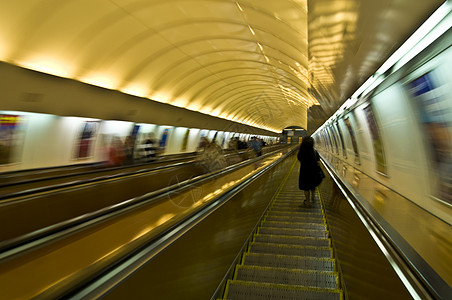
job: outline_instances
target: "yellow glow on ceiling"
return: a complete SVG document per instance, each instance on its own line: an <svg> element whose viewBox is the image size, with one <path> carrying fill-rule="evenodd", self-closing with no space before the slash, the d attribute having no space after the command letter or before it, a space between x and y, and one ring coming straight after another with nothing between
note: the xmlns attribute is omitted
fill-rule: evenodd
<svg viewBox="0 0 452 300"><path fill-rule="evenodd" d="M125 92L124 93L136 96L141 97L147 98L149 94L149 89L145 87L142 85L137 85L133 84L121 89L121 92Z"/></svg>
<svg viewBox="0 0 452 300"><path fill-rule="evenodd" d="M161 91L153 93L151 96L148 97L152 100L163 103L170 103L172 98L171 94L170 94L163 92L159 92Z"/></svg>
<svg viewBox="0 0 452 300"><path fill-rule="evenodd" d="M0 38L2 38L0 41L0 61L8 61L10 57L10 48L12 48L7 46L11 44L7 42L6 43L6 39L3 39L1 35Z"/></svg>
<svg viewBox="0 0 452 300"><path fill-rule="evenodd" d="M179 99L172 100L169 104L173 105L178 107L187 108L188 100L187 100L183 98L177 98Z"/></svg>
<svg viewBox="0 0 452 300"><path fill-rule="evenodd" d="M20 66L29 69L61 77L68 78L72 76L70 68L66 61L57 60L53 57L41 56L40 57L36 56L37 57L28 58L16 63Z"/></svg>
<svg viewBox="0 0 452 300"><path fill-rule="evenodd" d="M81 81L90 84L104 88L111 89L116 89L118 84L118 80L117 78L113 78L111 75L107 74L90 74L79 78L77 79Z"/></svg>
<svg viewBox="0 0 452 300"><path fill-rule="evenodd" d="M199 111L205 114L211 115L211 113L213 109L208 107L202 107Z"/></svg>
<svg viewBox="0 0 452 300"><path fill-rule="evenodd" d="M311 88L327 108L345 99L337 99L356 85L360 79L371 75L366 70L376 69L380 57L391 50L430 11L443 0L417 1L415 6L410 0L388 1L360 1L356 0L310 1L309 16L307 10L308 0L230 1L143 1L139 0L117 1L92 0L87 1L22 0L18 1L5 1L0 10L0 60L57 76L71 78L91 84L137 96L240 122L244 120L263 128L275 128L279 130L291 125L307 126L307 121L300 119L304 109L317 102L306 89ZM251 101L252 93L259 89L257 82L265 81L261 88L263 95L271 95L270 101ZM277 107L281 112L270 117L268 111ZM83 14L83 21L74 26L73 20Z"/></svg>
<svg viewBox="0 0 452 300"><path fill-rule="evenodd" d="M199 103L195 103L196 102L192 103L189 103L188 106L186 106L187 109L195 111L200 111L198 110L202 107L201 106Z"/></svg>
<svg viewBox="0 0 452 300"><path fill-rule="evenodd" d="M214 116L219 117L221 114L221 110L220 109L216 109L212 111L211 115Z"/></svg>

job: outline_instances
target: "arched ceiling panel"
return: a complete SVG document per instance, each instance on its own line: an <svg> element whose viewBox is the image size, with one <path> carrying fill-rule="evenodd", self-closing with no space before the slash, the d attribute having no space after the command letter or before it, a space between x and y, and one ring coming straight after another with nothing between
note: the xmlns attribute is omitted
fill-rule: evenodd
<svg viewBox="0 0 452 300"><path fill-rule="evenodd" d="M246 83L251 80L251 81L258 80L266 82L266 84L272 85L275 83L275 79L273 76L265 74L251 74L243 74L233 75L216 80L217 81L210 80L204 85L200 86L194 94L193 99L196 99L202 97L202 93L210 92L212 93L224 87L223 83L226 82L230 85L237 83ZM280 78L278 81L282 86L290 88L295 90L298 89L302 90L302 88L297 86L297 82L289 78L285 77L286 78ZM208 101L214 105L215 105L214 100ZM211 79L213 77L208 77Z"/></svg>
<svg viewBox="0 0 452 300"><path fill-rule="evenodd" d="M356 0L168 0L22 0L0 2L0 60L59 76L71 78L88 83L203 112L276 131L292 125L308 128L307 110L314 104L321 104L323 114L312 114L314 128L335 111L378 67L443 1L382 0L378 1Z"/></svg>

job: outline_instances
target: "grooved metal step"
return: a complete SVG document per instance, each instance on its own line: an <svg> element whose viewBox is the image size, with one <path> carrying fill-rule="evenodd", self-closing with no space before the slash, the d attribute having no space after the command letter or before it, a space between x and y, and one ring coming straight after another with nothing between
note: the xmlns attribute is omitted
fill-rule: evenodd
<svg viewBox="0 0 452 300"><path fill-rule="evenodd" d="M328 271L333 272L335 269L335 261L330 258L325 258L303 257L297 256L279 255L260 253L246 253L243 257L242 265L257 265L262 266L295 269L311 270Z"/></svg>
<svg viewBox="0 0 452 300"><path fill-rule="evenodd" d="M244 281L261 282L280 284L293 285L309 287L331 289L336 289L338 285L337 279L337 275L335 272L315 271L307 271L296 269L285 269L269 267L253 266L237 266L235 279Z"/></svg>
<svg viewBox="0 0 452 300"><path fill-rule="evenodd" d="M277 216L292 217L298 217L305 218L303 217L310 218L322 218L323 220L323 214L318 212L305 211L301 212L302 211L298 212L294 211L293 212L281 211L274 211L270 210L268 214L268 216L274 216L279 217Z"/></svg>
<svg viewBox="0 0 452 300"><path fill-rule="evenodd" d="M323 220L323 216L321 212L305 210L303 211L294 211L274 210L270 209L268 212L267 216L280 217L288 217L309 218L322 218Z"/></svg>
<svg viewBox="0 0 452 300"><path fill-rule="evenodd" d="M299 206L295 208L287 207L281 207L275 206L271 207L270 212L271 213L274 211L285 212L289 212L299 213L306 212L313 213L313 212L321 214L322 212L320 207L312 206L312 205L308 207L303 207Z"/></svg>
<svg viewBox="0 0 452 300"><path fill-rule="evenodd" d="M323 224L300 222L286 222L270 221L266 220L262 225L262 227L284 228L298 229L313 230L326 230L326 226Z"/></svg>
<svg viewBox="0 0 452 300"><path fill-rule="evenodd" d="M269 221L288 222L306 222L320 224L324 224L324 220L323 217L309 217L311 216L303 217L298 216L274 215L268 215L265 219L265 221Z"/></svg>
<svg viewBox="0 0 452 300"><path fill-rule="evenodd" d="M259 228L258 233L260 234L277 235L296 236L311 237L324 238L328 238L328 234L326 231L318 230L293 229L284 228L280 228L262 227L263 228Z"/></svg>
<svg viewBox="0 0 452 300"><path fill-rule="evenodd" d="M260 243L251 243L249 250L250 253L259 253L278 254L289 255L313 257L332 258L332 252L330 248L322 247L303 246L291 245L272 244Z"/></svg>
<svg viewBox="0 0 452 300"><path fill-rule="evenodd" d="M293 168L283 188L277 195L252 238L246 252L242 255L240 264L236 266L232 279L227 282L225 294L223 299L244 299L248 300L275 299L283 299L292 300L297 299L342 300L343 296L337 271L328 230L320 202L317 198L309 205L303 205L304 196L302 192L297 189L298 183L298 175Z"/></svg>
<svg viewBox="0 0 452 300"><path fill-rule="evenodd" d="M325 290L289 285L262 283L239 281L229 281L227 289L227 299L248 300L278 299L285 300L299 299L320 300L341 300L342 298L340 290Z"/></svg>
<svg viewBox="0 0 452 300"><path fill-rule="evenodd" d="M323 239L308 237L289 236L277 235L271 235L259 234L254 237L254 242L263 243L283 244L290 245L308 246L321 247L330 247L330 241L327 239Z"/></svg>

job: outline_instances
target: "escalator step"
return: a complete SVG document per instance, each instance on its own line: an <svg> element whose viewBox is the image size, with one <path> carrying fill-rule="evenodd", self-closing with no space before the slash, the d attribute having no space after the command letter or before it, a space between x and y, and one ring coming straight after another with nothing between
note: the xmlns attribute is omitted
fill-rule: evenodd
<svg viewBox="0 0 452 300"><path fill-rule="evenodd" d="M281 228L301 229L314 230L326 230L326 226L323 224L295 222L282 222L270 221L266 221L262 224L262 228L266 227Z"/></svg>
<svg viewBox="0 0 452 300"><path fill-rule="evenodd" d="M279 228L265 227L261 227L258 231L259 234L277 235L294 236L310 237L323 238L328 238L328 232L324 230L315 230L297 229Z"/></svg>
<svg viewBox="0 0 452 300"><path fill-rule="evenodd" d="M311 216L303 217L287 215L270 215L265 218L265 221L269 221L288 222L307 222L311 223L324 224L325 220L320 216L321 217L309 217Z"/></svg>
<svg viewBox="0 0 452 300"><path fill-rule="evenodd" d="M333 259L329 258L319 258L305 257L282 255L267 254L257 253L246 253L243 257L243 265L255 265L271 267L286 268L294 269L313 270L322 270L331 272L335 270L335 263Z"/></svg>
<svg viewBox="0 0 452 300"><path fill-rule="evenodd" d="M289 197L279 198L279 197L275 199L274 203L285 204L302 204L304 199L305 198L293 197Z"/></svg>
<svg viewBox="0 0 452 300"><path fill-rule="evenodd" d="M287 195L294 196L292 195L297 195L303 197L304 197L304 192L301 192L300 190L288 188L284 188L278 195L278 197Z"/></svg>
<svg viewBox="0 0 452 300"><path fill-rule="evenodd" d="M259 234L254 237L254 242L265 243L283 244L292 245L308 246L321 247L330 247L330 239L323 239L308 237L309 238L303 237L292 236L270 235Z"/></svg>
<svg viewBox="0 0 452 300"><path fill-rule="evenodd" d="M254 266L237 266L235 280L256 282L271 283L309 287L331 289L338 289L338 274L334 272L306 271L294 269L288 269Z"/></svg>
<svg viewBox="0 0 452 300"><path fill-rule="evenodd" d="M290 211L301 212L310 211L321 212L321 208L320 205L316 204L310 204L310 206L306 206L301 204L302 203L286 204L279 204L275 203L271 208L272 210L285 211Z"/></svg>
<svg viewBox="0 0 452 300"><path fill-rule="evenodd" d="M275 299L289 300L298 299L323 300L338 300L342 299L341 291L337 290L316 289L286 285L272 284L249 282L230 280L228 283L226 299L239 299L252 300Z"/></svg>
<svg viewBox="0 0 452 300"><path fill-rule="evenodd" d="M275 210L275 211L270 210L268 214L270 216L277 216L294 217L298 217L305 218L303 217L310 218L323 218L323 214L322 213L306 211L300 212L302 211L296 212L298 211L290 211L292 212L284 211L279 211Z"/></svg>
<svg viewBox="0 0 452 300"><path fill-rule="evenodd" d="M276 254L289 255L309 257L332 258L332 252L330 248L322 247L302 246L292 245L270 244L253 242L249 249L249 253L259 253Z"/></svg>
<svg viewBox="0 0 452 300"><path fill-rule="evenodd" d="M299 205L295 207L273 206L270 209L270 213L274 211L283 212L295 212L301 213L306 212L313 213L317 213L321 214L322 212L320 206L303 206Z"/></svg>

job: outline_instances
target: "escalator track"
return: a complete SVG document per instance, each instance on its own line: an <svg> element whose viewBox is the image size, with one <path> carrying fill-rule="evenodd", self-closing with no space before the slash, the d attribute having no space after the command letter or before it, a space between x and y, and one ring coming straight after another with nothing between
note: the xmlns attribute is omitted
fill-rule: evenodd
<svg viewBox="0 0 452 300"><path fill-rule="evenodd" d="M321 202L318 196L310 206L302 205L303 199L302 193L297 189L298 179L296 170L293 166L283 186L269 207L235 269L232 279L228 280L222 300L223 299L343 299L344 295L327 224Z"/></svg>

